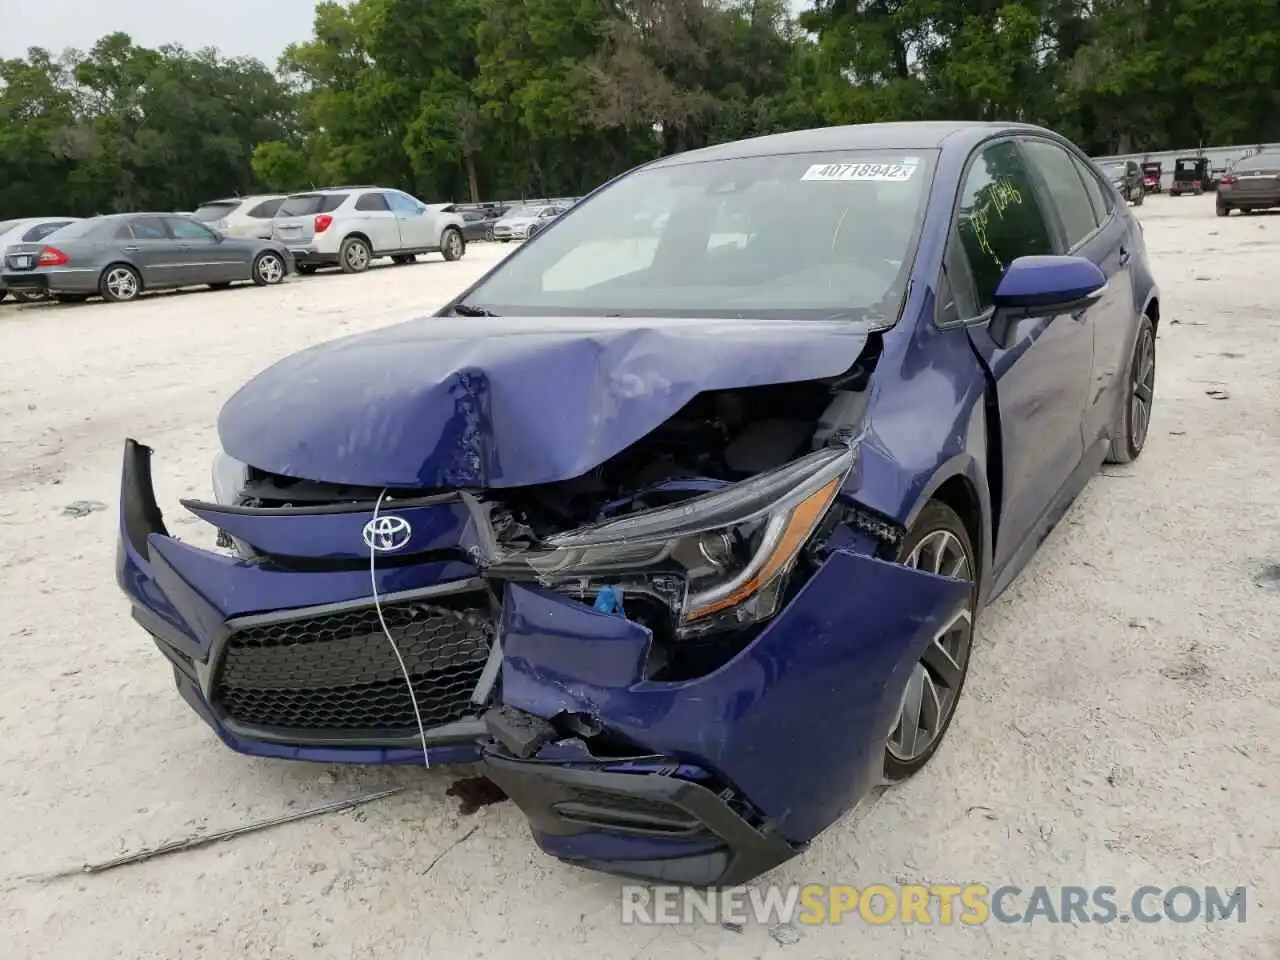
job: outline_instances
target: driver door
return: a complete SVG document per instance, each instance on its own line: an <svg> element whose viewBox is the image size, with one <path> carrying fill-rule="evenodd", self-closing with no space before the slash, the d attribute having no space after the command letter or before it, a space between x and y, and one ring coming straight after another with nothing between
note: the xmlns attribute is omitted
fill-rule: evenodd
<svg viewBox="0 0 1280 960"><path fill-rule="evenodd" d="M1003 461L999 526L993 549L994 592L998 592L1017 569L1011 562L1040 527L1083 457L1082 423L1092 360L1092 335L1087 318L1065 315L1019 322L1006 345L993 340L990 322L994 292L1008 265L1017 257L1063 253L1056 224L1014 140L1005 140L981 147L967 169L947 257L947 279L960 316L973 318L966 324L971 342L994 384L1000 417L1000 448Z"/></svg>
<svg viewBox="0 0 1280 960"><path fill-rule="evenodd" d="M401 250L420 251L437 248L440 242L439 234L435 229L435 217L429 214L424 205L406 194L396 191L388 191L385 195L399 227Z"/></svg>

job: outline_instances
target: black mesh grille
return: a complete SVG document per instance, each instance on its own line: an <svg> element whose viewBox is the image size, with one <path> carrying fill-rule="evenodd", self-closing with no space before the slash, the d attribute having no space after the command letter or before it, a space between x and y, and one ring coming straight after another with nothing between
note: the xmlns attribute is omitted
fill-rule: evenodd
<svg viewBox="0 0 1280 960"><path fill-rule="evenodd" d="M417 730L412 705L397 658L381 629L376 611L371 608L242 629L229 637L214 689L214 701L230 720L248 727L400 734ZM383 606L383 615L413 680L424 727L431 728L472 716L479 711L469 700L487 659L492 639L492 623L486 609L414 603Z"/></svg>

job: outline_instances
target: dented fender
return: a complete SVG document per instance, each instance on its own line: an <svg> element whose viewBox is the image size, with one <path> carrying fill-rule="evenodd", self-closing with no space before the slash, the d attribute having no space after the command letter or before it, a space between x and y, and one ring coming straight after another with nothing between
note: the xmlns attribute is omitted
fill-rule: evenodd
<svg viewBox="0 0 1280 960"><path fill-rule="evenodd" d="M502 688L504 705L549 720L561 714L588 714L611 734L647 752L703 767L738 791L790 842L803 844L841 816L881 780L884 744L895 718L907 677L937 630L963 607L970 587L966 583L842 549L833 553L785 609L731 660L708 675L676 683L645 679L644 663L652 638L646 628L539 587L510 584L504 600Z"/></svg>

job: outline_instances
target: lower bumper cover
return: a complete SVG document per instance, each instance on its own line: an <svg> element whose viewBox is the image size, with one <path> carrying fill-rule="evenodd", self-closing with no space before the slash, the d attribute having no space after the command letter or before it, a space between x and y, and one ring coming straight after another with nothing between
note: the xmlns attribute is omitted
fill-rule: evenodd
<svg viewBox="0 0 1280 960"><path fill-rule="evenodd" d="M586 761L576 766L517 759L491 749L484 758L484 771L523 811L540 846L570 864L652 882L728 887L744 884L796 855L804 847L751 825L724 795L704 785L670 775L679 768L674 762L655 772L620 772Z"/></svg>

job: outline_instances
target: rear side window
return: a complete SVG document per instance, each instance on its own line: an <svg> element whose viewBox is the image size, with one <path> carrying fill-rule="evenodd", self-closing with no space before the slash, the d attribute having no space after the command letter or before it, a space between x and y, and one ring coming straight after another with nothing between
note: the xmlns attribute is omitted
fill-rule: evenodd
<svg viewBox="0 0 1280 960"><path fill-rule="evenodd" d="M979 312L992 305L994 292L1009 263L1022 256L1055 254L1055 249L1047 219L1022 158L1012 141L1005 141L986 148L970 167L961 194L957 230L969 263Z"/></svg>
<svg viewBox="0 0 1280 960"><path fill-rule="evenodd" d="M357 201L355 208L361 211L388 211L389 207L386 199L384 195L380 193L368 193L361 196Z"/></svg>
<svg viewBox="0 0 1280 960"><path fill-rule="evenodd" d="M213 222L223 218L234 212L241 204L237 201L230 201L226 202L215 202L203 204L193 212L193 216L198 220L205 222Z"/></svg>
<svg viewBox="0 0 1280 960"><path fill-rule="evenodd" d="M168 239L168 232L162 219L157 217L139 217L129 221L133 237L142 240L157 240Z"/></svg>
<svg viewBox="0 0 1280 960"><path fill-rule="evenodd" d="M23 234L22 239L23 242L34 242L42 240L61 228L72 222L64 220L47 222L36 225Z"/></svg>
<svg viewBox="0 0 1280 960"><path fill-rule="evenodd" d="M1099 219L1090 200L1079 168L1068 152L1056 144L1040 140L1027 140L1022 143L1030 161L1041 175L1057 210L1066 236L1067 248L1074 249L1098 229Z"/></svg>
<svg viewBox="0 0 1280 960"><path fill-rule="evenodd" d="M277 216L307 216L331 212L339 207L347 198L348 194L303 194L287 198L281 205L278 211Z"/></svg>
<svg viewBox="0 0 1280 960"><path fill-rule="evenodd" d="M247 214L248 217L259 219L269 219L274 217L279 209L283 202L283 198L275 198L261 202L250 210Z"/></svg>

